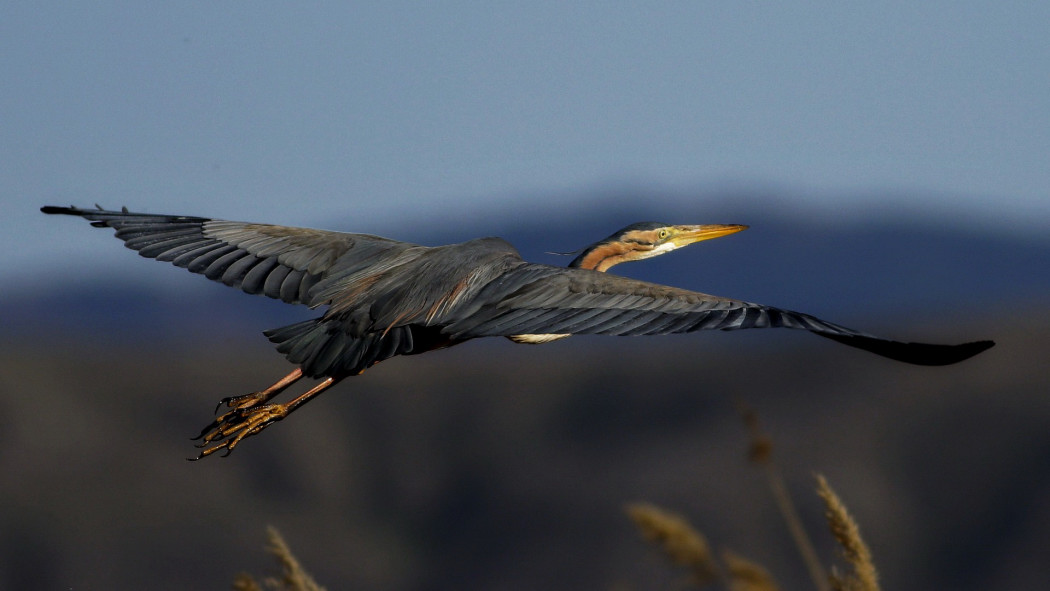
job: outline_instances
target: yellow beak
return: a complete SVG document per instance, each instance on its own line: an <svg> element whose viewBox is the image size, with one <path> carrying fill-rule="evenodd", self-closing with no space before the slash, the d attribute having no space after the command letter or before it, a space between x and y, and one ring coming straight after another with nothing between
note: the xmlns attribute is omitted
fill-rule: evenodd
<svg viewBox="0 0 1050 591"><path fill-rule="evenodd" d="M740 225L732 224L728 225L716 224L710 225L682 225L674 226L675 232L671 239L677 247L685 246L697 242L720 237L738 232L747 229L748 225Z"/></svg>

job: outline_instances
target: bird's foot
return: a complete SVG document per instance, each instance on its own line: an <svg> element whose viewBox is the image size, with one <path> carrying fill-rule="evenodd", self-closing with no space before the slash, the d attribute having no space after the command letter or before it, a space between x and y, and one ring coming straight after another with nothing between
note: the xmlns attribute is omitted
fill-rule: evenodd
<svg viewBox="0 0 1050 591"><path fill-rule="evenodd" d="M224 405L230 409L216 418L202 430L198 436L192 439L201 440L197 447L202 449L198 456L190 459L198 460L222 450L224 456L229 455L242 440L258 433L267 427L284 418L296 409L339 381L336 377L328 377L302 394L285 403L279 404L266 403L302 377L302 371L297 369L265 390L239 396L223 398L217 407L216 412Z"/></svg>
<svg viewBox="0 0 1050 591"><path fill-rule="evenodd" d="M228 398L220 402L220 406L224 403L234 408L218 417L202 430L196 438L202 440L196 447L203 448L197 457L191 460L198 460L224 449L223 457L229 455L242 440L260 432L268 426L284 418L290 411L289 404L273 404L257 405L258 400L252 401L256 393L243 396Z"/></svg>
<svg viewBox="0 0 1050 591"><path fill-rule="evenodd" d="M272 395L270 391L264 390L243 395L223 398L217 405L214 412L217 413L222 406L232 409L246 409L263 403L270 399Z"/></svg>

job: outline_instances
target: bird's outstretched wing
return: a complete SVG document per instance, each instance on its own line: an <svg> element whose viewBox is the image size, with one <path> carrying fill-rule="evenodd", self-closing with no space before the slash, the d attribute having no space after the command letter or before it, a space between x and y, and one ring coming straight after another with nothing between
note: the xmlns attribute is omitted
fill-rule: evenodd
<svg viewBox="0 0 1050 591"><path fill-rule="evenodd" d="M470 305L456 311L457 318L445 326L445 332L455 339L526 334L570 334L649 335L693 332L701 330L726 330L775 327L802 329L839 342L897 360L920 365L945 365L962 361L992 346L991 340L955 345L940 345L892 341L831 323L810 315L582 269L565 269L543 265L523 264L490 283Z"/></svg>
<svg viewBox="0 0 1050 591"><path fill-rule="evenodd" d="M310 290L336 273L348 285L356 272L387 268L407 250L423 248L412 244L370 235L220 220L198 217L150 214L69 207L46 206L40 209L43 213L75 215L91 221L93 226L114 228L119 239L142 256L168 262L251 294L260 294L287 302L316 306L330 303L331 293L324 289Z"/></svg>

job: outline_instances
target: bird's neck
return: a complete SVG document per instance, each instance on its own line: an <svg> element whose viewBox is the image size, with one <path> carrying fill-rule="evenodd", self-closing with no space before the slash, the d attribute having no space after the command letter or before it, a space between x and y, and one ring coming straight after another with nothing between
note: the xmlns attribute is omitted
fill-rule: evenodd
<svg viewBox="0 0 1050 591"><path fill-rule="evenodd" d="M632 259L628 257L634 249L622 243L600 242L588 247L568 265L570 267L588 269L604 272L615 265Z"/></svg>

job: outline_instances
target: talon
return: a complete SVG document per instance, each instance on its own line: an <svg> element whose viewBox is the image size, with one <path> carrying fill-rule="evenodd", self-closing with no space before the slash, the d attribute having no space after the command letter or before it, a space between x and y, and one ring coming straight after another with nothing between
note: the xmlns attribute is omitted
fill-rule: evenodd
<svg viewBox="0 0 1050 591"><path fill-rule="evenodd" d="M192 458L186 458L190 461L197 461L202 459L212 454L221 449L227 447L226 441L220 444L207 449L202 450L196 457ZM230 452L228 450L222 457L228 456Z"/></svg>
<svg viewBox="0 0 1050 591"><path fill-rule="evenodd" d="M218 413L219 409L224 405L235 410L249 408L265 402L270 399L272 392L266 391L259 391L240 396L226 397L220 400L212 414Z"/></svg>
<svg viewBox="0 0 1050 591"><path fill-rule="evenodd" d="M201 440L199 444L194 444L198 447L203 447L213 440L221 427L220 419L216 419L203 428L197 436L191 438L191 441Z"/></svg>
<svg viewBox="0 0 1050 591"><path fill-rule="evenodd" d="M207 433L208 434L217 424L216 420L211 423L204 428L203 428L199 434L195 436L190 438L191 441L197 441L203 439ZM206 440L198 444L194 444L198 447L202 447L207 444Z"/></svg>

